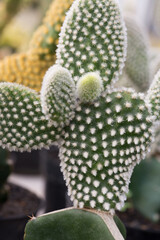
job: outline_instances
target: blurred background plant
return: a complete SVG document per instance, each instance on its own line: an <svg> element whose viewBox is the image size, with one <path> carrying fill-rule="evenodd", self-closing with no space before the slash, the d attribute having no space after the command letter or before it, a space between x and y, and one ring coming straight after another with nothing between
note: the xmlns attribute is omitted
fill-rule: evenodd
<svg viewBox="0 0 160 240"><path fill-rule="evenodd" d="M7 55L9 55L14 52L24 51L27 47L32 34L35 29L40 23L42 18L45 13L48 6L51 1L52 0L45 0L47 1L39 0L0 0L0 14L1 18L0 23L0 47L1 49L0 54L0 58L2 58ZM27 22L28 24L25 23Z"/></svg>

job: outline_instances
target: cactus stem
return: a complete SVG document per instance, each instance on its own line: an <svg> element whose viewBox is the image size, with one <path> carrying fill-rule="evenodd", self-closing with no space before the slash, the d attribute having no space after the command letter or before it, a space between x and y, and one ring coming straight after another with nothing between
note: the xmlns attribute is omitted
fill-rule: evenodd
<svg viewBox="0 0 160 240"><path fill-rule="evenodd" d="M100 216L103 220L107 226L115 240L124 240L124 239L117 226L114 220L112 215L111 214L107 212L101 211L94 209L83 209L83 210L91 212L96 214Z"/></svg>

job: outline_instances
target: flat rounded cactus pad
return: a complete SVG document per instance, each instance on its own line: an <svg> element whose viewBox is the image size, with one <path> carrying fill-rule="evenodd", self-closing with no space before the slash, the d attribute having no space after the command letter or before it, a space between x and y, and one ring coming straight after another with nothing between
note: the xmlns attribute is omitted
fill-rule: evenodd
<svg viewBox="0 0 160 240"><path fill-rule="evenodd" d="M24 239L27 240L42 240L40 239L47 240L51 239L58 240L115 240L111 233L109 229L101 217L97 214L88 211L76 209L67 209L49 214L47 214L37 218L33 218L27 225L25 231L25 235Z"/></svg>

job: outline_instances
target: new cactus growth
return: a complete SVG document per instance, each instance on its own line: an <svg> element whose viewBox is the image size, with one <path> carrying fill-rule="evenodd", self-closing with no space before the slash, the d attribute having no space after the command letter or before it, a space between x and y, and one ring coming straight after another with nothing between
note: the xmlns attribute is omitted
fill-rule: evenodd
<svg viewBox="0 0 160 240"><path fill-rule="evenodd" d="M68 9L73 1L74 0L54 0L44 18L42 25L36 30L30 43L28 51L26 53L16 54L10 56L5 58L5 59L0 61L0 82L12 82L24 85L38 91L40 90L43 77L45 73L50 66L54 64L55 60L55 56L56 46L58 42L58 37L60 30L62 24L64 20L65 14Z"/></svg>
<svg viewBox="0 0 160 240"><path fill-rule="evenodd" d="M103 88L103 83L101 78L97 73L91 72L90 72L81 77L78 82L77 89L77 97L83 102L88 102L93 101L100 96Z"/></svg>
<svg viewBox="0 0 160 240"><path fill-rule="evenodd" d="M126 50L126 35L124 23L117 2L113 0L75 0L65 19L61 32L57 53L56 65L49 69L44 78L40 97L36 92L18 84L6 83L0 83L0 125L1 146L10 150L18 150L23 151L50 146L56 142L60 149L61 168L68 188L68 193L71 197L75 208L80 210L67 212L63 211L57 215L51 214L32 220L26 229L25 240L46 238L62 239L85 239L86 233L82 214L89 214L92 220L93 213L98 215L106 225L106 235L91 239L104 239L108 240L115 239L119 240L124 239L117 228L113 218L116 209L120 210L123 206L132 172L136 164L144 158L153 140L153 132L152 128L154 119L151 115L156 115L155 107L159 102L159 95L156 100L152 99L153 85L147 97L128 88L114 89L113 85L118 79L124 65ZM81 238L76 238L76 226L72 226L70 213L75 220L78 213L82 216L79 220L81 222L79 230ZM43 236L38 230L43 222L43 231L47 231L47 235ZM61 221L66 214L68 221L62 225ZM56 233L58 228L62 230L61 238ZM59 220L59 214L63 217Z"/></svg>
<svg viewBox="0 0 160 240"><path fill-rule="evenodd" d="M73 80L72 79L70 72L66 69L61 67L62 66L55 65L48 70L44 78L48 81L44 81L43 84L41 94L41 100L43 113L45 114L50 121L52 121L55 127L59 125L63 126L68 123L69 123L70 118L71 120L74 115L74 110L76 102L75 88L75 84Z"/></svg>

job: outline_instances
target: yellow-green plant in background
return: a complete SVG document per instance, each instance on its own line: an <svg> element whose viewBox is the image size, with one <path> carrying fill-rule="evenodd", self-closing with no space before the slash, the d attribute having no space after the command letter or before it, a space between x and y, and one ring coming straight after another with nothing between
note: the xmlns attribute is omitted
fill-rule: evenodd
<svg viewBox="0 0 160 240"><path fill-rule="evenodd" d="M40 90L41 86L42 79L46 71L55 61L55 56L56 46L58 42L58 38L61 26L64 20L66 11L67 11L73 1L73 0L54 0L48 10L41 26L36 30L30 43L28 51L25 53L17 54L7 57L0 62L0 82L13 82L17 83L22 84L38 91Z"/></svg>
<svg viewBox="0 0 160 240"><path fill-rule="evenodd" d="M1 18L0 23L0 33L2 32L5 27L11 20L16 14L21 6L21 2L22 4L23 0L5 0L0 2L0 14Z"/></svg>

